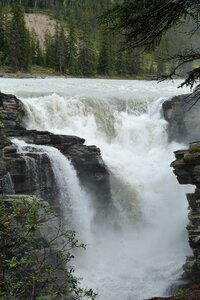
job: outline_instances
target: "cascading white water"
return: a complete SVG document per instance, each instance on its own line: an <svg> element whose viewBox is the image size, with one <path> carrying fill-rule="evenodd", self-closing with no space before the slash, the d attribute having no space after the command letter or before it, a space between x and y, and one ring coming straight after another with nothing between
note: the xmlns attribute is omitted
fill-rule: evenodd
<svg viewBox="0 0 200 300"><path fill-rule="evenodd" d="M2 183L2 188L3 194L15 194L14 186L12 180L12 179L9 172L7 174L3 176Z"/></svg>
<svg viewBox="0 0 200 300"><path fill-rule="evenodd" d="M63 158L45 147L60 182L60 190L64 189L64 193L70 193L68 198L76 207L71 213L71 217L75 220L74 225L84 242L88 244L86 252L75 259L76 275L83 278L82 282L83 286L92 287L99 295L97 300L138 300L157 295L165 294L166 289L181 273L181 267L189 250L187 244L187 238L184 230L187 222L187 205L183 190L178 184L169 166L170 162L174 159L173 151L184 146L174 143L168 144L166 130L167 125L160 115L161 105L165 98L177 94L187 92L186 88L180 91L175 88L180 82L170 83L162 83L158 86L156 82L138 81L55 79L39 80L18 80L0 79L3 91L15 94L22 99L27 111L27 116L25 122L27 127L42 130L47 130L57 133L77 135L86 139L86 144L94 144L101 148L103 158L110 171L113 203L117 209L119 226L115 228L106 228L102 225L94 235L91 224L94 212L88 205L84 210L81 201L73 191L69 192L68 187L75 189L79 186L75 172L70 175L66 172L67 164L61 163ZM79 217L75 216L78 209Z"/></svg>
<svg viewBox="0 0 200 300"><path fill-rule="evenodd" d="M58 197L57 201L60 201L60 204L65 211L65 215L68 225L72 229L76 230L79 237L90 240L88 233L90 233L90 226L92 214L89 208L89 200L84 191L81 187L75 171L73 167L69 161L58 149L48 146L31 145L21 140L15 138L11 140L17 147L18 152L23 154L30 153L46 154L50 159L55 178L58 185L59 190L60 194ZM90 215L88 215L88 211L90 211Z"/></svg>

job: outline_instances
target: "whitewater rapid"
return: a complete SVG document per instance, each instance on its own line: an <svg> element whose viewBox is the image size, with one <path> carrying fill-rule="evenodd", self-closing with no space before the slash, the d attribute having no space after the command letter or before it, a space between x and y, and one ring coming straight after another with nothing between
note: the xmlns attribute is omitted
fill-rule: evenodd
<svg viewBox="0 0 200 300"><path fill-rule="evenodd" d="M0 79L1 91L9 93L13 93L23 101L27 112L24 122L28 129L47 130L56 133L75 135L85 138L88 145L95 144L101 149L102 156L110 172L112 200L117 212L116 221L119 225L115 228L105 228L103 219L100 225L94 224L93 216L95 212L91 205L92 200L80 186L75 171L69 174L66 170L70 166L59 153L48 149L53 165L61 185L60 189L67 187L64 191L64 199L69 187L72 189L68 198L74 207L71 212L72 223L82 239L87 245L87 250L83 253L78 254L74 262L77 276L83 278L81 284L91 288L98 293L97 300L139 300L158 295L165 295L169 285L180 276L185 258L189 253L185 228L187 223L187 204L185 199L183 187L179 186L169 166L174 157L173 151L185 147L174 142L169 144L167 140L167 125L161 114L161 108L163 101L176 94L189 92L186 88L181 90L176 89L180 82L158 84L154 82L143 81L71 79L52 79ZM83 207L80 201L75 195L77 188L85 200L87 204ZM93 230L94 225L99 227L98 231ZM63 173L65 177L63 182Z"/></svg>

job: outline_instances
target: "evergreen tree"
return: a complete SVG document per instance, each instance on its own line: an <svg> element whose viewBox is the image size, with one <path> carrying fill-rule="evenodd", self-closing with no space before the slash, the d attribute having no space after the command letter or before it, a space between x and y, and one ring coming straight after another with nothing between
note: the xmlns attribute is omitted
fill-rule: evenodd
<svg viewBox="0 0 200 300"><path fill-rule="evenodd" d="M8 32L7 23L8 23L7 19L6 14L3 10L2 5L0 5L0 65L4 65L6 62L6 61L8 54L8 37L7 30Z"/></svg>
<svg viewBox="0 0 200 300"><path fill-rule="evenodd" d="M30 45L31 57L31 61L33 65L43 65L44 63L44 57L43 52L41 48L40 43L35 32L32 32L30 42L31 40Z"/></svg>
<svg viewBox="0 0 200 300"><path fill-rule="evenodd" d="M97 69L99 74L102 75L109 75L110 71L110 64L111 60L110 55L110 43L109 36L105 33L104 33L101 40L99 56L98 62L98 66Z"/></svg>
<svg viewBox="0 0 200 300"><path fill-rule="evenodd" d="M124 50L123 52L122 49L118 49L118 50L115 57L116 57L115 64L115 68L117 75L126 75L128 72L128 68L127 70L128 64L128 59L127 54Z"/></svg>
<svg viewBox="0 0 200 300"><path fill-rule="evenodd" d="M80 71L83 76L91 76L95 75L96 71L97 62L96 57L96 52L94 48L94 46L90 38L86 35L85 34L81 42L82 43L80 47L79 64Z"/></svg>
<svg viewBox="0 0 200 300"><path fill-rule="evenodd" d="M55 37L53 37L48 34L46 34L45 41L45 46L46 50L45 57L45 65L48 67L55 68L56 63L55 59L56 61L55 52Z"/></svg>
<svg viewBox="0 0 200 300"><path fill-rule="evenodd" d="M65 73L66 69L66 38L63 25L57 24L55 38L55 63L55 69L61 73Z"/></svg>
<svg viewBox="0 0 200 300"><path fill-rule="evenodd" d="M187 27L189 23L189 19L192 20L193 24L185 38L189 36L190 37L195 34L198 36L200 23L199 18L199 0L190 0L186 1L184 0L168 1L162 0L158 1L154 0L138 1L130 1L124 0L121 5L117 5L100 18L101 23L109 27L109 29L116 30L126 36L126 45L133 49L140 47L146 50L153 49L160 44L163 35L176 25L182 25L184 21ZM173 76L180 75L176 72L181 69L183 65L192 62L198 62L200 58L200 53L199 48L185 47L182 47L181 51L177 52L175 56L176 62L171 72L163 78L172 78ZM188 73L188 76L181 86L188 85L192 87L196 81L200 79L200 66L198 65Z"/></svg>
<svg viewBox="0 0 200 300"><path fill-rule="evenodd" d="M130 75L139 75L141 72L141 67L142 63L141 54L136 50L132 51L131 50L129 54L128 65L128 71Z"/></svg>
<svg viewBox="0 0 200 300"><path fill-rule="evenodd" d="M46 65L53 68L60 73L63 74L66 72L66 65L67 67L66 61L66 57L67 45L64 27L61 24L57 23L56 28L55 35L52 37L46 36Z"/></svg>
<svg viewBox="0 0 200 300"><path fill-rule="evenodd" d="M77 67L78 45L78 41L74 19L74 15L72 15L70 16L69 33L66 44L66 65L68 73L72 74L76 74L77 72Z"/></svg>
<svg viewBox="0 0 200 300"><path fill-rule="evenodd" d="M83 20L81 26L82 32L80 40L80 46L79 65L80 71L83 76L93 76L96 72L97 62L97 58L95 49L94 44L92 39L91 28L92 19L91 15L91 11L87 9L84 13L83 18Z"/></svg>
<svg viewBox="0 0 200 300"><path fill-rule="evenodd" d="M24 14L24 10L23 9L20 5L16 4L15 3L12 7L12 16L10 28L10 61L12 69L15 72L21 70L22 70L26 71L30 69L31 63L30 41L30 35L28 31L25 26Z"/></svg>
<svg viewBox="0 0 200 300"><path fill-rule="evenodd" d="M143 50L139 55L137 48L132 51L127 51L127 47L136 46L141 44L145 47L151 44L151 40L157 32L159 37L163 35L159 30L164 23L164 30L171 26L173 22L168 25L164 21L168 19L161 9L161 19L159 16L159 7L165 7L168 14L168 8L172 8L175 13L182 14L184 6L186 1L181 0L173 1L164 1L146 0L144 6L144 1L106 0L0 0L1 7L0 8L0 64L10 66L13 71L24 70L29 70L31 63L35 65L44 65L53 68L58 72L63 73L68 72L70 75L93 76L97 73L104 76L109 75L129 76L134 75L156 77L160 77L164 73L173 73L175 64L175 60L163 61L163 58L175 56L178 53L182 53L183 47L187 49L197 49L199 45L198 29L195 34L194 21L188 20L186 25L181 23L179 32L171 28L163 39L154 39L160 42L160 47L153 51L151 49ZM66 22L66 30L62 25L58 25L55 29L55 35L46 38L45 48L41 49L40 42L35 34L29 34L25 27L23 12L19 4L21 4L27 12L33 12L38 10L47 10L58 19L59 15L63 21L58 21L59 24ZM112 34L101 30L100 25L96 19L100 15L104 13L107 9L111 9L109 13L101 19L103 23L107 23L120 31L123 35L118 33ZM179 75L185 76L189 69L187 65L180 65L179 71ZM186 56L181 54L179 57L180 64L184 59L189 60L191 57L187 51ZM193 33L187 42L184 34L181 35L180 31ZM155 25L152 21L153 32L149 24L149 15L153 21L154 18L154 12L156 12ZM143 38L146 29L152 31L149 38ZM194 58L199 58L198 51L193 50ZM191 1L187 1L190 8L196 10ZM124 52L121 48L121 44L126 39ZM136 35L136 39L132 37L131 32ZM12 4L14 6L11 13L10 8ZM199 25L197 19L195 24ZM169 14L170 19L173 16ZM157 23L161 24L160 28Z"/></svg>

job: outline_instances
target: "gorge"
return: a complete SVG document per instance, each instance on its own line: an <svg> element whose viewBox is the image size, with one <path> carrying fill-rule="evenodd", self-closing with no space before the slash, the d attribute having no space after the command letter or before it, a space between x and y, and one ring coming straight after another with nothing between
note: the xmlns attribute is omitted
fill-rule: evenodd
<svg viewBox="0 0 200 300"><path fill-rule="evenodd" d="M0 170L2 181L2 193L37 194L49 203L66 220L66 224L77 232L78 238L87 244L87 250L81 254L77 253L74 262L77 277L83 278L82 285L93 288L98 294L97 299L104 300L130 299L139 300L158 295L167 295L169 286L181 276L185 257L192 254L187 243L187 204L184 200L185 190L179 186L169 166L173 158L173 151L184 148L188 140L170 136L168 141L167 123L162 116L162 103L181 92L176 88L179 82L158 84L152 81L128 81L72 79L5 79L0 79L2 93L15 94L17 98L0 93L1 125L1 149ZM167 120L175 116L170 101L164 103L166 109L164 114ZM177 154L177 159L182 159L182 154ZM181 93L189 93L186 87ZM193 189L187 188L188 193ZM194 183L189 180L185 183Z"/></svg>

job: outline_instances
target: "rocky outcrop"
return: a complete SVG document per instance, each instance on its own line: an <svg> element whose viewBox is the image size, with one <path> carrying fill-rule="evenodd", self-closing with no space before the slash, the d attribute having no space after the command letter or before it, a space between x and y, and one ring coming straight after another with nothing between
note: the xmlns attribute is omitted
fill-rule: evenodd
<svg viewBox="0 0 200 300"><path fill-rule="evenodd" d="M99 206L103 209L105 205L110 199L110 192L109 175L106 167L102 159L100 151L96 146L88 146L84 145L85 139L75 136L56 135L46 131L27 130L23 125L23 119L26 113L22 102L14 96L0 93L0 183L0 193L33 194L38 194L56 208L57 206L57 187L50 161L46 154L33 153L27 151L26 155L22 155L18 153L14 144L12 144L12 138L16 137L30 144L43 145L54 147L60 150L66 156L70 159L76 170L82 183L94 195Z"/></svg>
<svg viewBox="0 0 200 300"><path fill-rule="evenodd" d="M1 256L8 252L8 259L16 256L16 251L20 254L18 258L23 259L30 250L29 246L27 252L20 250L23 245L18 246L13 242L17 239L15 229L21 228L24 234L23 221L26 216L26 211L22 210L18 204L20 200L25 204L35 202L35 197L27 196L34 194L45 200L62 216L62 211L59 205L59 192L49 157L44 153L30 150L33 145L49 146L54 147L61 151L66 157L70 159L76 170L80 180L90 192L94 195L100 209L100 214L104 212L105 202L108 207L111 198L110 195L109 174L101 156L100 150L95 146L88 146L84 145L85 139L75 136L55 135L49 132L44 131L28 130L23 126L23 119L26 113L23 105L19 99L12 95L8 95L0 93L0 194L4 194L0 198L0 203L6 203L6 207L11 207L17 200L17 212L16 223L13 223L12 232L9 236L12 244L9 244L7 238L3 239L1 234L0 243ZM54 288L58 290L62 291L67 289L67 296L56 296L56 299L62 299L71 298L71 285L73 285L73 289L76 293L76 278L73 282L73 276L70 268L66 270L66 264L72 257L67 249L71 249L79 247L76 239L71 232L62 234L60 230L63 226L54 215L50 213L49 209L40 208L39 215L38 225L34 239L30 241L34 248L33 264L28 266L28 274L30 274L30 269L32 266L35 275L37 267L42 280L37 287L40 296L46 299L50 299L49 291L46 287L46 282L50 282L50 289ZM19 153L14 143L11 142L14 137L23 140L29 145L25 154ZM23 299L33 299L31 288L28 288ZM2 268L2 263L0 263L0 275L3 273ZM44 266L44 272L41 274L41 266ZM6 220L9 215L9 211L5 214ZM23 281L22 272L20 274L20 280ZM8 273L6 278L10 279L10 273ZM35 224L32 224L30 228L35 228ZM32 290L36 290L34 282ZM8 223L3 222L0 227ZM42 242L44 247L40 248ZM52 272L52 268L54 277L52 279ZM27 274L25 274L25 281L27 278ZM39 203L46 203L40 200ZM1 222L4 221L1 215Z"/></svg>
<svg viewBox="0 0 200 300"><path fill-rule="evenodd" d="M196 90L191 94L182 95L174 97L170 100L163 103L163 114L165 119L168 123L168 136L170 141L175 141L183 143L188 143L192 141L200 139L200 124L199 120L200 110L200 95L200 90Z"/></svg>
<svg viewBox="0 0 200 300"><path fill-rule="evenodd" d="M196 142L190 143L189 149L183 150L175 151L175 155L176 159L171 165L174 169L174 173L177 177L178 182L181 184L191 184L196 186L194 193L187 194L187 198L189 206L189 224L187 225L189 244L192 250L192 255L186 258L186 262L183 267L184 272L182 280L175 285L175 290L177 295L168 297L155 297L148 300L200 300L200 141ZM191 287L192 283L194 285Z"/></svg>
<svg viewBox="0 0 200 300"><path fill-rule="evenodd" d="M176 175L177 179L180 184L189 184L197 186L194 193L186 194L189 206L189 215L188 213L189 223L187 227L188 232L189 244L192 250L192 255L186 258L186 262L183 267L184 273L181 279L172 286L169 294L176 294L178 295L167 297L155 297L148 300L195 300L200 299L200 220L200 140L200 124L199 120L200 110L200 89L197 89L191 94L177 96L163 103L163 115L168 124L168 135L169 141L174 141L189 144L189 149L175 151L176 160L171 165L174 169L174 174ZM196 141L191 143L194 139Z"/></svg>
<svg viewBox="0 0 200 300"><path fill-rule="evenodd" d="M176 160L170 165L174 168L174 173L177 177L179 184L191 184L196 186L195 193L187 194L187 198L189 205L189 223L187 227L189 238L189 243L193 253L193 255L187 258L185 265L183 267L185 274L190 281L194 283L200 283L200 142L194 142L190 144L189 149L185 150L175 151Z"/></svg>

